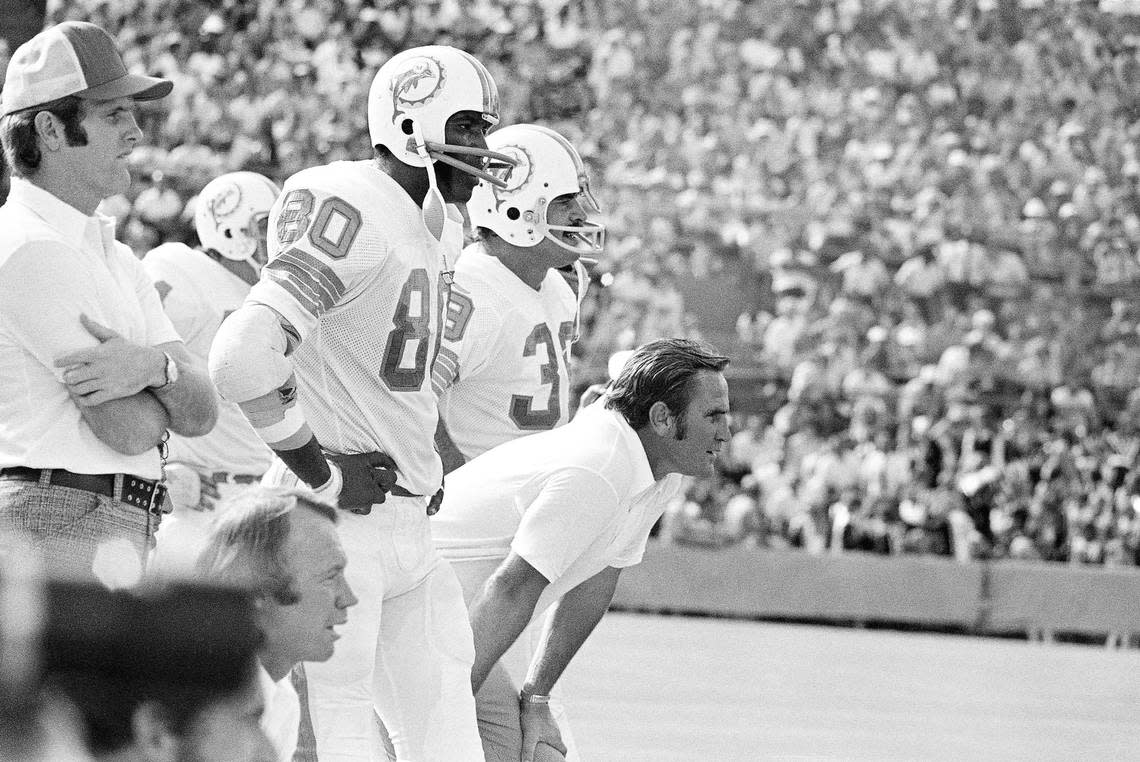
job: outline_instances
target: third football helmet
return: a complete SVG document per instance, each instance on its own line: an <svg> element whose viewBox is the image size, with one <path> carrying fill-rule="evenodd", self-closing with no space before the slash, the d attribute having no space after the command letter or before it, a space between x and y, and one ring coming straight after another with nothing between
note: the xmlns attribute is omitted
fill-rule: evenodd
<svg viewBox="0 0 1140 762"><path fill-rule="evenodd" d="M227 259L248 262L258 274L265 261L265 239L270 209L280 192L279 187L266 177L253 172L239 171L222 175L208 183L198 195L195 205L195 225L202 248L216 252Z"/></svg>
<svg viewBox="0 0 1140 762"><path fill-rule="evenodd" d="M496 170L502 185L482 181L474 190L468 209L472 225L489 229L511 244L529 249L547 238L567 250L583 254L599 253L604 247L605 227L600 223L588 220L588 216L599 214L599 208L590 190L587 171L578 153L568 140L553 130L533 123L507 126L487 137L489 147L510 157L514 166ZM553 224L548 221L548 208L553 200L562 196L574 196L581 208L583 218L570 220L571 224Z"/></svg>

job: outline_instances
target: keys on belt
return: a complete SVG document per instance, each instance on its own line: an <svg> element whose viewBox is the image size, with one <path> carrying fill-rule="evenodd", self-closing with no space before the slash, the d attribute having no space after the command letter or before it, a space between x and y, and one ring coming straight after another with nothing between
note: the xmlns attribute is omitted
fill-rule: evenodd
<svg viewBox="0 0 1140 762"><path fill-rule="evenodd" d="M224 472L214 472L207 474L201 474L201 480L213 486L220 484L251 485L260 482L261 475Z"/></svg>
<svg viewBox="0 0 1140 762"><path fill-rule="evenodd" d="M81 474L59 469L43 469L23 467L0 468L0 478L39 483L43 475L47 473L47 484L77 489L113 498L115 494L116 482L121 482L120 501L155 514L168 513L172 509L166 498L166 487L159 481L146 479L128 474Z"/></svg>

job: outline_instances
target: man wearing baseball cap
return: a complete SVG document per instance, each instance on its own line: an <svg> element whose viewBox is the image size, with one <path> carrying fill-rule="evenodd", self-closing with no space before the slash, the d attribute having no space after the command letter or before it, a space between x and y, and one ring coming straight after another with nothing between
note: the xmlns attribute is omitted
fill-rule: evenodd
<svg viewBox="0 0 1140 762"><path fill-rule="evenodd" d="M13 176L10 195L0 210L0 526L14 526L32 534L51 565L90 576L98 565L121 580L140 571L166 503L162 479L163 444L168 430L191 437L209 432L216 420L217 402L208 378L193 362L165 314L152 282L130 249L114 239L114 220L95 212L101 200L129 188L128 156L142 136L134 117L135 101L160 99L171 91L171 81L128 73L111 37L97 25L67 21L43 31L16 50L9 63L0 100L0 143Z"/></svg>

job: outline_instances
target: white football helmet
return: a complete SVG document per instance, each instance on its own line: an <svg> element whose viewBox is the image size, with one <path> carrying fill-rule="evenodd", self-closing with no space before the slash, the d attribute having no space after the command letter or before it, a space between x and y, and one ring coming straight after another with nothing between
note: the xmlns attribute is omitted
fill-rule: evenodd
<svg viewBox="0 0 1140 762"><path fill-rule="evenodd" d="M215 251L226 259L248 262L258 274L265 263L266 250L265 239L270 209L280 192L279 187L266 177L253 172L239 171L225 174L209 182L198 195L195 205L195 224L200 243L204 249Z"/></svg>
<svg viewBox="0 0 1140 762"><path fill-rule="evenodd" d="M483 158L484 168L489 160L504 161L506 157L481 149L447 144L445 137L445 125L449 118L461 111L477 111L490 126L498 125L500 108L497 88L488 70L470 54L449 46L432 45L412 48L389 59L378 71L371 85L368 104L369 133L373 145L383 145L399 160L411 166L431 168L434 162L442 162L491 182L498 182L496 177L454 156L478 156Z"/></svg>
<svg viewBox="0 0 1140 762"><path fill-rule="evenodd" d="M568 140L553 130L533 123L507 126L487 137L489 147L510 157L515 166L495 170L503 185L480 182L467 206L472 225L489 229L511 244L529 249L547 238L565 249L581 254L593 254L603 251L605 236L605 225L584 218L568 225L548 223L547 208L553 200L562 196L575 196L586 218L601 212L590 191L587 171L578 153Z"/></svg>

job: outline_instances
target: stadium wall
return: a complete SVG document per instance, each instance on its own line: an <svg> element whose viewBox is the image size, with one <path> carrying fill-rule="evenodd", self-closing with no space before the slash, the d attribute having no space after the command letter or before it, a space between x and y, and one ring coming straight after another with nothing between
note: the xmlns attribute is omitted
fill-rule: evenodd
<svg viewBox="0 0 1140 762"><path fill-rule="evenodd" d="M1031 639L1051 639L1068 635L1105 639L1110 645L1140 643L1140 571L1000 561L963 564L940 557L901 556L886 557L859 553L813 555L800 551L770 551L740 546L713 550L651 541L642 564L623 571L613 603L617 609L751 618L951 630L988 635L1021 635Z"/></svg>

